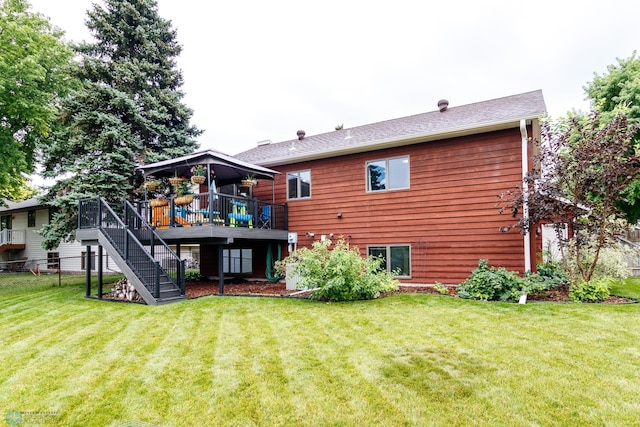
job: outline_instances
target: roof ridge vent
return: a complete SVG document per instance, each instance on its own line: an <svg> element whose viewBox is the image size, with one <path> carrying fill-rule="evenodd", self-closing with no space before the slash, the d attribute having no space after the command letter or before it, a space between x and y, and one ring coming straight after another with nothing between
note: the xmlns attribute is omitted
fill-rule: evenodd
<svg viewBox="0 0 640 427"><path fill-rule="evenodd" d="M257 146L261 146L273 144L271 140L262 140L257 142Z"/></svg>
<svg viewBox="0 0 640 427"><path fill-rule="evenodd" d="M449 101L445 99L440 99L442 100L439 100L437 105L440 112L443 112L447 110L449 105Z"/></svg>

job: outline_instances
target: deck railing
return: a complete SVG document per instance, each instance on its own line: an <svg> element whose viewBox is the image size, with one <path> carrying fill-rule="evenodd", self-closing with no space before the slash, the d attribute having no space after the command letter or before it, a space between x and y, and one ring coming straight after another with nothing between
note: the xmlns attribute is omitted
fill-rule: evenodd
<svg viewBox="0 0 640 427"><path fill-rule="evenodd" d="M166 205L156 206L154 202L138 202L138 210L145 219L156 228L172 227L197 226L220 226L288 230L288 217L287 205L268 202L255 199L218 193L199 193L187 199L187 204L176 203L176 199L180 202L185 202L183 198L172 197L166 200Z"/></svg>
<svg viewBox="0 0 640 427"><path fill-rule="evenodd" d="M26 244L26 230L17 230L5 229L0 232L0 245L15 244Z"/></svg>

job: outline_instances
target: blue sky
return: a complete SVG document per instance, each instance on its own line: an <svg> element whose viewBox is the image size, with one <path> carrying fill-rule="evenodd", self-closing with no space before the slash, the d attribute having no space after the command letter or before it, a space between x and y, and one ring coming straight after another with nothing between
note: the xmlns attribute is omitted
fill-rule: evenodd
<svg viewBox="0 0 640 427"><path fill-rule="evenodd" d="M254 147L257 142L268 139L276 142L296 138L296 130L303 129L309 135L332 131L339 123L346 128L436 110L438 99L447 98L452 107L542 88L550 115L559 116L572 109L588 109L582 87L619 58L628 58L640 44L637 20L640 15L640 1L486 1L433 2L398 0L391 2L340 0L309 2L283 0L230 2L191 0L158 0L160 15L172 21L184 50L177 63L184 73L184 102L194 110L193 122L206 132L199 138L200 146L233 154ZM30 0L34 10L42 13L66 32L66 38L77 41L91 37L83 22L92 0Z"/></svg>

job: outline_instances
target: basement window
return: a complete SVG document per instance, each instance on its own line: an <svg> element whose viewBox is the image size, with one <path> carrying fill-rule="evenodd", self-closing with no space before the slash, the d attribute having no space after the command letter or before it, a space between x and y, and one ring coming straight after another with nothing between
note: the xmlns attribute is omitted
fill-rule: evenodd
<svg viewBox="0 0 640 427"><path fill-rule="evenodd" d="M223 273L252 273L252 249L241 249L224 249L223 254Z"/></svg>
<svg viewBox="0 0 640 427"><path fill-rule="evenodd" d="M389 272L395 272L395 277L410 278L411 274L411 256L410 245L388 245L384 246L369 246L367 249L368 256L381 257L383 261L381 268Z"/></svg>

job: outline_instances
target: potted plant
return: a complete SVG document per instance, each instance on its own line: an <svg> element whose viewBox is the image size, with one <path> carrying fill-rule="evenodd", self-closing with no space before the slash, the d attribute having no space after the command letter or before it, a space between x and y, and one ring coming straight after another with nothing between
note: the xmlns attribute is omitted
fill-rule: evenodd
<svg viewBox="0 0 640 427"><path fill-rule="evenodd" d="M191 190L189 186L189 181L183 180L176 188L176 196L174 200L174 203L179 206L186 205L190 204L193 200L193 196Z"/></svg>
<svg viewBox="0 0 640 427"><path fill-rule="evenodd" d="M206 180L206 173L207 169L205 165L196 165L191 168L191 172L192 174L191 178L191 182L195 184L203 184Z"/></svg>
<svg viewBox="0 0 640 427"><path fill-rule="evenodd" d="M148 179L144 184L145 189L146 189L149 191L156 191L156 190L160 184L161 183L157 180L153 179Z"/></svg>
<svg viewBox="0 0 640 427"><path fill-rule="evenodd" d="M245 178L241 180L241 185L245 187L251 187L256 184L256 179L254 175L252 174L248 174Z"/></svg>
<svg viewBox="0 0 640 427"><path fill-rule="evenodd" d="M168 201L167 197L163 194L157 194L155 198L149 201L150 206L153 208L159 207L166 206L168 205Z"/></svg>
<svg viewBox="0 0 640 427"><path fill-rule="evenodd" d="M182 182L187 178L177 176L177 171L176 173L174 176L174 177L169 178L169 182L170 182L172 186L176 187L176 188L182 184Z"/></svg>

